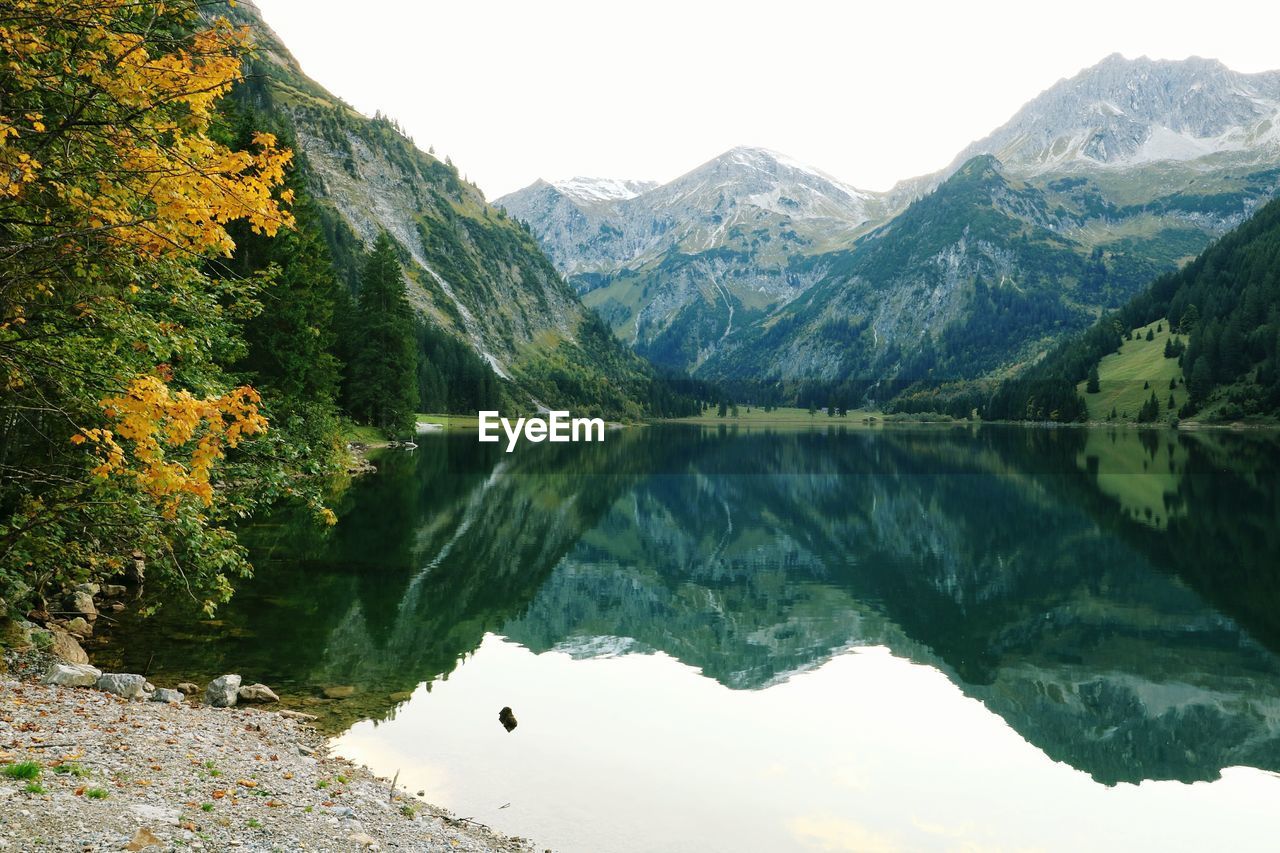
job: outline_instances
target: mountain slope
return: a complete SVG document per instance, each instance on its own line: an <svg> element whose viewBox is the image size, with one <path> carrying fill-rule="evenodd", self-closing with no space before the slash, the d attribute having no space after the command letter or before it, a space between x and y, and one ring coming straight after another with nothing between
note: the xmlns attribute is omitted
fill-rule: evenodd
<svg viewBox="0 0 1280 853"><path fill-rule="evenodd" d="M554 378L562 373L574 380L577 390L589 385L609 398L591 400L616 415L639 415L637 400L647 395L647 367L589 328L594 321L527 231L503 211L487 204L479 188L461 179L456 168L418 149L390 118L362 116L305 76L291 55L250 4L205 9L205 15L224 15L251 28L256 46L240 96L250 100L254 108L284 123L293 137L308 190L324 213L326 237L337 267L354 290L358 258L381 230L392 235L409 285L410 299L418 311L472 347L504 381L516 398L553 404L567 402L574 394Z"/></svg>
<svg viewBox="0 0 1280 853"><path fill-rule="evenodd" d="M1115 314L1105 316L1082 336L1062 344L1024 379L1003 384L988 407L988 417L1045 419L1053 408L1066 420L1083 416L1084 404L1060 405L1061 400L1076 398L1076 387L1105 356L1121 350L1121 332L1164 320L1186 340L1185 353L1170 352L1169 357L1178 359L1189 398L1177 414L1211 420L1225 420L1280 415L1280 200L1272 201L1241 227L1227 234L1179 272L1161 277ZM1168 385L1153 384L1163 398ZM1047 399L1055 399L1055 406L1043 405Z"/></svg>

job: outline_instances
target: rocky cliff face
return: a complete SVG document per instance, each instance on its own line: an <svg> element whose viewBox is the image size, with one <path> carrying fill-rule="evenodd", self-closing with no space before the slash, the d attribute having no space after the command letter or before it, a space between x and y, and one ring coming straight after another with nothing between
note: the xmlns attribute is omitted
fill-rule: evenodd
<svg viewBox="0 0 1280 853"><path fill-rule="evenodd" d="M1216 60L1195 58L1182 61L1128 60L1116 54L1068 79L1062 80L1025 106L1006 124L960 153L952 169L978 154L994 154L1011 172L1028 173L1099 167L1122 169L1159 162L1188 163L1205 159L1272 162L1280 137L1280 72L1245 74L1234 72ZM1212 161L1198 164L1202 168L1216 164Z"/></svg>

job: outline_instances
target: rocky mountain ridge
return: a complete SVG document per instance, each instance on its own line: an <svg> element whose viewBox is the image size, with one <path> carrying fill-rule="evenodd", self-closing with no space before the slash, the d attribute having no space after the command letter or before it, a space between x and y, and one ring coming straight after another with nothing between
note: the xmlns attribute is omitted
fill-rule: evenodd
<svg viewBox="0 0 1280 853"><path fill-rule="evenodd" d="M969 145L945 170L902 182L888 193L866 193L773 152L737 148L669 183L624 199L589 204L544 182L498 200L513 216L526 221L555 264L625 341L655 362L711 378L826 382L925 375L958 379L1015 372L1106 308L1120 304L1157 274L1170 270L1247 217L1280 188L1280 72L1241 75L1212 60L1128 60L1116 54L1046 90L990 135ZM964 170L1001 176L985 200L977 198ZM945 334L953 343L940 362L929 352ZM978 347L970 340L995 329L1006 337ZM987 305L992 289L1008 291Z"/></svg>

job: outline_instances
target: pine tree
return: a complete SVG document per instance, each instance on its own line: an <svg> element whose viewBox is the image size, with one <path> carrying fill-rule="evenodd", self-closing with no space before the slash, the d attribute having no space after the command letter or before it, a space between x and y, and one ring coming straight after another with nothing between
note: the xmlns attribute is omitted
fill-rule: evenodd
<svg viewBox="0 0 1280 853"><path fill-rule="evenodd" d="M1089 371L1086 387L1086 393L1093 394L1099 393L1100 387L1100 380L1097 365L1092 365Z"/></svg>
<svg viewBox="0 0 1280 853"><path fill-rule="evenodd" d="M418 398L417 355L412 309L408 302L403 277L392 240L384 231L378 237L362 271L355 326L357 331L347 385L348 409L354 418L387 430L404 430L411 427Z"/></svg>

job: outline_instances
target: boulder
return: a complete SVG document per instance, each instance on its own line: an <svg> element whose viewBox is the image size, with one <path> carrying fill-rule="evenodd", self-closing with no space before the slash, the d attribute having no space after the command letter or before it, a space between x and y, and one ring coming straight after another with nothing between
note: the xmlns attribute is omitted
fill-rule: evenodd
<svg viewBox="0 0 1280 853"><path fill-rule="evenodd" d="M97 596L101 590L100 584L90 582L80 584L73 588L77 592L82 592L92 597Z"/></svg>
<svg viewBox="0 0 1280 853"><path fill-rule="evenodd" d="M235 705L238 699L238 693L242 680L239 674L228 674L219 677L210 682L206 689L205 696L206 704L216 707L231 707Z"/></svg>
<svg viewBox="0 0 1280 853"><path fill-rule="evenodd" d="M54 685L70 687L93 687L102 675L100 670L86 663L75 664L53 663L43 678L44 683Z"/></svg>
<svg viewBox="0 0 1280 853"><path fill-rule="evenodd" d="M96 687L100 690L117 695L130 700L147 698L149 692L146 690L147 682L143 676L135 674L128 674L108 673L101 676L96 683Z"/></svg>
<svg viewBox="0 0 1280 853"><path fill-rule="evenodd" d="M119 584L105 584L102 588L102 594L108 598L119 598L127 595L128 589L126 586Z"/></svg>
<svg viewBox="0 0 1280 853"><path fill-rule="evenodd" d="M79 614L89 621L96 620L98 613L93 598L93 596L84 591L77 589L68 599L67 604L68 610L73 613Z"/></svg>
<svg viewBox="0 0 1280 853"><path fill-rule="evenodd" d="M80 638L84 638L92 635L93 631L92 627L83 617L77 616L72 619L67 621L63 626L66 631Z"/></svg>
<svg viewBox="0 0 1280 853"><path fill-rule="evenodd" d="M177 690L190 696L198 693L201 689L195 683L189 682L183 682L176 685Z"/></svg>
<svg viewBox="0 0 1280 853"><path fill-rule="evenodd" d="M87 654L76 640L71 635L57 627L50 627L45 630L53 637L48 651L55 656L69 663L85 664L89 662Z"/></svg>
<svg viewBox="0 0 1280 853"><path fill-rule="evenodd" d="M238 699L242 702L265 703L279 702L279 696L269 687L260 683L255 684L239 688L238 693Z"/></svg>
<svg viewBox="0 0 1280 853"><path fill-rule="evenodd" d="M182 703L185 699L184 693L178 690L166 688L159 688L154 691L151 696L151 701L157 702L174 703Z"/></svg>

